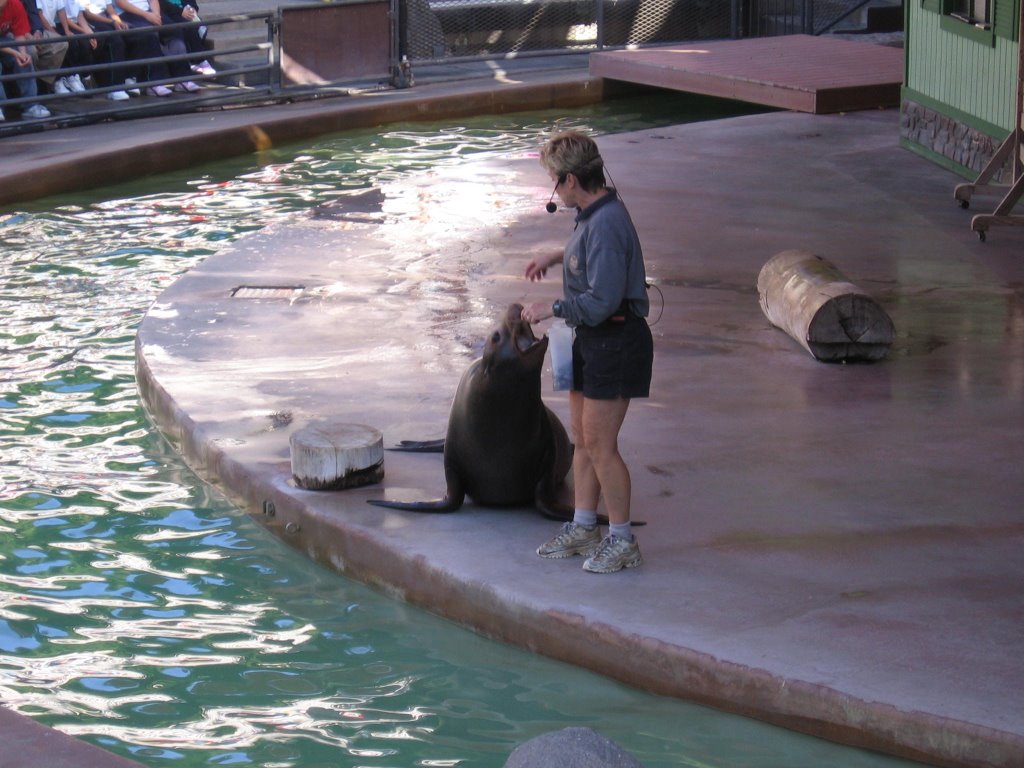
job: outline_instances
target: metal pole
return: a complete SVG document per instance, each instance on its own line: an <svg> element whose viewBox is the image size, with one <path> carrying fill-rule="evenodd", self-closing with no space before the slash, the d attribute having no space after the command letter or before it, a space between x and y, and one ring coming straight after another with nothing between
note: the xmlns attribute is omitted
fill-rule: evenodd
<svg viewBox="0 0 1024 768"><path fill-rule="evenodd" d="M1022 134L1024 134L1024 4L1018 4L1019 17L1019 32L1017 40L1018 46L1018 63L1016 97L1016 109L1014 131L1016 137L1014 149L1013 176L1014 182L1024 176L1022 169L1024 162L1022 156Z"/></svg>
<svg viewBox="0 0 1024 768"><path fill-rule="evenodd" d="M268 20L268 41L270 45L270 69L268 75L268 85L272 93L281 91L283 80L281 68L281 41L282 13L279 7Z"/></svg>

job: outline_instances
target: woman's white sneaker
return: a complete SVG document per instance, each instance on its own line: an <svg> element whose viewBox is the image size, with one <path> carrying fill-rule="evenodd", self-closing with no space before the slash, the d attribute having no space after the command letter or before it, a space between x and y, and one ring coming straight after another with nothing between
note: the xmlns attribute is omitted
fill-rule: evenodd
<svg viewBox="0 0 1024 768"><path fill-rule="evenodd" d="M642 558L635 538L625 539L609 533L601 542L596 552L583 563L583 570L594 573L610 573L626 568L633 568L642 564Z"/></svg>
<svg viewBox="0 0 1024 768"><path fill-rule="evenodd" d="M540 546L536 551L540 557L549 558L567 558L578 554L583 555L589 555L595 551L601 542L601 535L598 526L587 527L574 522L566 522L554 537Z"/></svg>

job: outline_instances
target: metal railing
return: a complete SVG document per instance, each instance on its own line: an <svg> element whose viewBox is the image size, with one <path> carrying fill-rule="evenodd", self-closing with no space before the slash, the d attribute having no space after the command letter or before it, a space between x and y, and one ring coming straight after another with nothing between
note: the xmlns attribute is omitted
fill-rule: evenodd
<svg viewBox="0 0 1024 768"><path fill-rule="evenodd" d="M411 83L405 62L418 65L581 52L689 41L800 33L819 34L870 0L390 0L390 86L404 87ZM156 79L137 78L133 88L145 94L147 89L193 81L204 85L197 93L175 93L172 97L144 96L126 101L111 101L101 97L126 87L116 83L79 92L10 98L0 102L0 107L17 109L33 102L53 109L49 118L0 121L0 135L118 118L182 112L256 100L290 98L294 87L282 82L282 13L280 9L210 18L161 26L63 37L3 41L3 47L29 46L41 43L149 34L206 26L212 39L224 25L266 27L266 41L184 54L1 75L0 82L11 95L19 79L93 75L129 66L143 73L149 65L213 60L217 71L215 75L190 74ZM339 9L358 0L338 0L323 7Z"/></svg>
<svg viewBox="0 0 1024 768"><path fill-rule="evenodd" d="M133 37L204 26L211 30L223 25L265 21L267 28L267 41L189 53L68 67L40 69L0 75L0 86L4 87L9 97L0 101L0 109L14 108L0 124L0 134L100 121L116 117L134 117L188 110L199 106L238 100L240 88L234 82L249 75L257 74L256 85L248 85L243 89L250 98L255 93L272 93L280 88L279 17L274 11L236 15L150 27L96 32L71 36L54 35L43 38L4 39L0 47L18 48L94 39L99 41L116 36L128 40ZM59 78L76 75L88 79L94 74L130 70L138 73L133 84L115 83L100 87L95 81L85 92L43 93L29 97L15 96L18 80ZM143 75L151 65L166 65L182 61L190 65L188 75L148 78ZM142 94L157 86L172 87L189 81L205 86L195 93L175 91L173 98ZM243 57L243 62L220 68L212 75L191 71L191 65L210 59L225 61L229 57ZM32 104L41 104L51 110L50 117L12 120L13 112ZM128 101L112 101L104 98L107 94L125 90L136 91L142 96Z"/></svg>

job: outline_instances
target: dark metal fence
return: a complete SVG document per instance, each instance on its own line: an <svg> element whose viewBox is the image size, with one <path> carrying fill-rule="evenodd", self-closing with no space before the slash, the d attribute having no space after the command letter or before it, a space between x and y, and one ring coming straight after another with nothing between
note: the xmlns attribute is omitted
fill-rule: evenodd
<svg viewBox="0 0 1024 768"><path fill-rule="evenodd" d="M392 0L374 23L384 26L389 71L382 78L397 86L410 86L409 68L416 65L566 53L701 40L793 34L819 34L870 0ZM282 19L296 18L297 46L310 45L300 27L294 8L234 15L160 27L165 31L206 25L212 39L223 26L256 28L258 41L215 50L127 62L143 74L148 64L187 61L190 65L208 57L215 61L218 72L157 79L136 78L140 93L157 85L174 86L191 80L205 86L196 93L178 93L171 99L152 96L126 101L108 101L103 96L124 88L123 84L94 85L86 93L46 94L30 99L15 97L18 79L79 74L85 78L110 69L111 63L0 76L9 96L0 106L9 111L7 122L0 122L0 133L104 120L109 118L185 111L223 102L243 102L257 98L285 98L296 81L282 78ZM337 48L345 47L346 25L355 7L369 0L336 0L302 8L336 14ZM48 118L12 120L30 103L40 103L54 113ZM80 37L100 39L114 35L153 34L152 29L102 32ZM4 41L4 47L29 46L38 41ZM345 81L344 71L330 82L317 87ZM72 39L52 37L47 42ZM353 63L341 61L341 69ZM265 27L265 40L258 31Z"/></svg>
<svg viewBox="0 0 1024 768"><path fill-rule="evenodd" d="M264 23L267 29L265 41L217 49L216 58L222 61L235 58L230 68L211 74L195 72L175 77L151 78L145 74L151 64L167 65L176 62L185 62L191 66L215 56L212 50L129 60L122 63L107 62L73 67L0 73L0 84L8 96L0 102L6 118L0 125L0 133L101 121L114 117L133 117L184 111L196 105L238 100L240 93L236 83L249 76L250 84L241 89L250 96L254 93L268 94L280 88L278 16L273 11L164 25L160 27L96 32L72 37L55 35L41 39L2 40L2 48L28 48L40 43L48 44L93 39L100 41L115 36L123 37L128 42L135 36L205 26L211 35L221 25L249 22ZM44 80L57 79L76 74L90 86L86 92L54 93L37 86L37 96L19 96L18 82L29 79ZM195 92L178 92L170 99L145 94L157 86L173 88L187 82L205 86ZM128 85L118 82L101 85L97 75L110 73L113 68L133 72L135 83ZM24 109L34 104L40 104L52 113L48 117L34 118L25 116ZM142 96L124 101L113 101L105 98L108 94L126 90Z"/></svg>
<svg viewBox="0 0 1024 768"><path fill-rule="evenodd" d="M516 56L542 53L591 51L611 47L640 46L700 39L732 37L733 0L541 0L534 2L499 0L400 0L400 51L414 63L435 62L453 58L496 56Z"/></svg>
<svg viewBox="0 0 1024 768"><path fill-rule="evenodd" d="M700 40L798 34L820 34L871 0L398 0L399 52L414 64L476 57L517 56L586 51Z"/></svg>

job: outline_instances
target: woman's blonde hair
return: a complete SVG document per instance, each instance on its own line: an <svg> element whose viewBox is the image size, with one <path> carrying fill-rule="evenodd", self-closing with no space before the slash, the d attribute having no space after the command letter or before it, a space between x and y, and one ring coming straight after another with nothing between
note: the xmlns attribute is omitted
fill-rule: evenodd
<svg viewBox="0 0 1024 768"><path fill-rule="evenodd" d="M573 174L583 189L589 192L593 192L605 186L604 163L596 144L590 137L578 130L570 130L558 134L549 139L541 149L540 158L541 165L561 180L568 174Z"/></svg>

